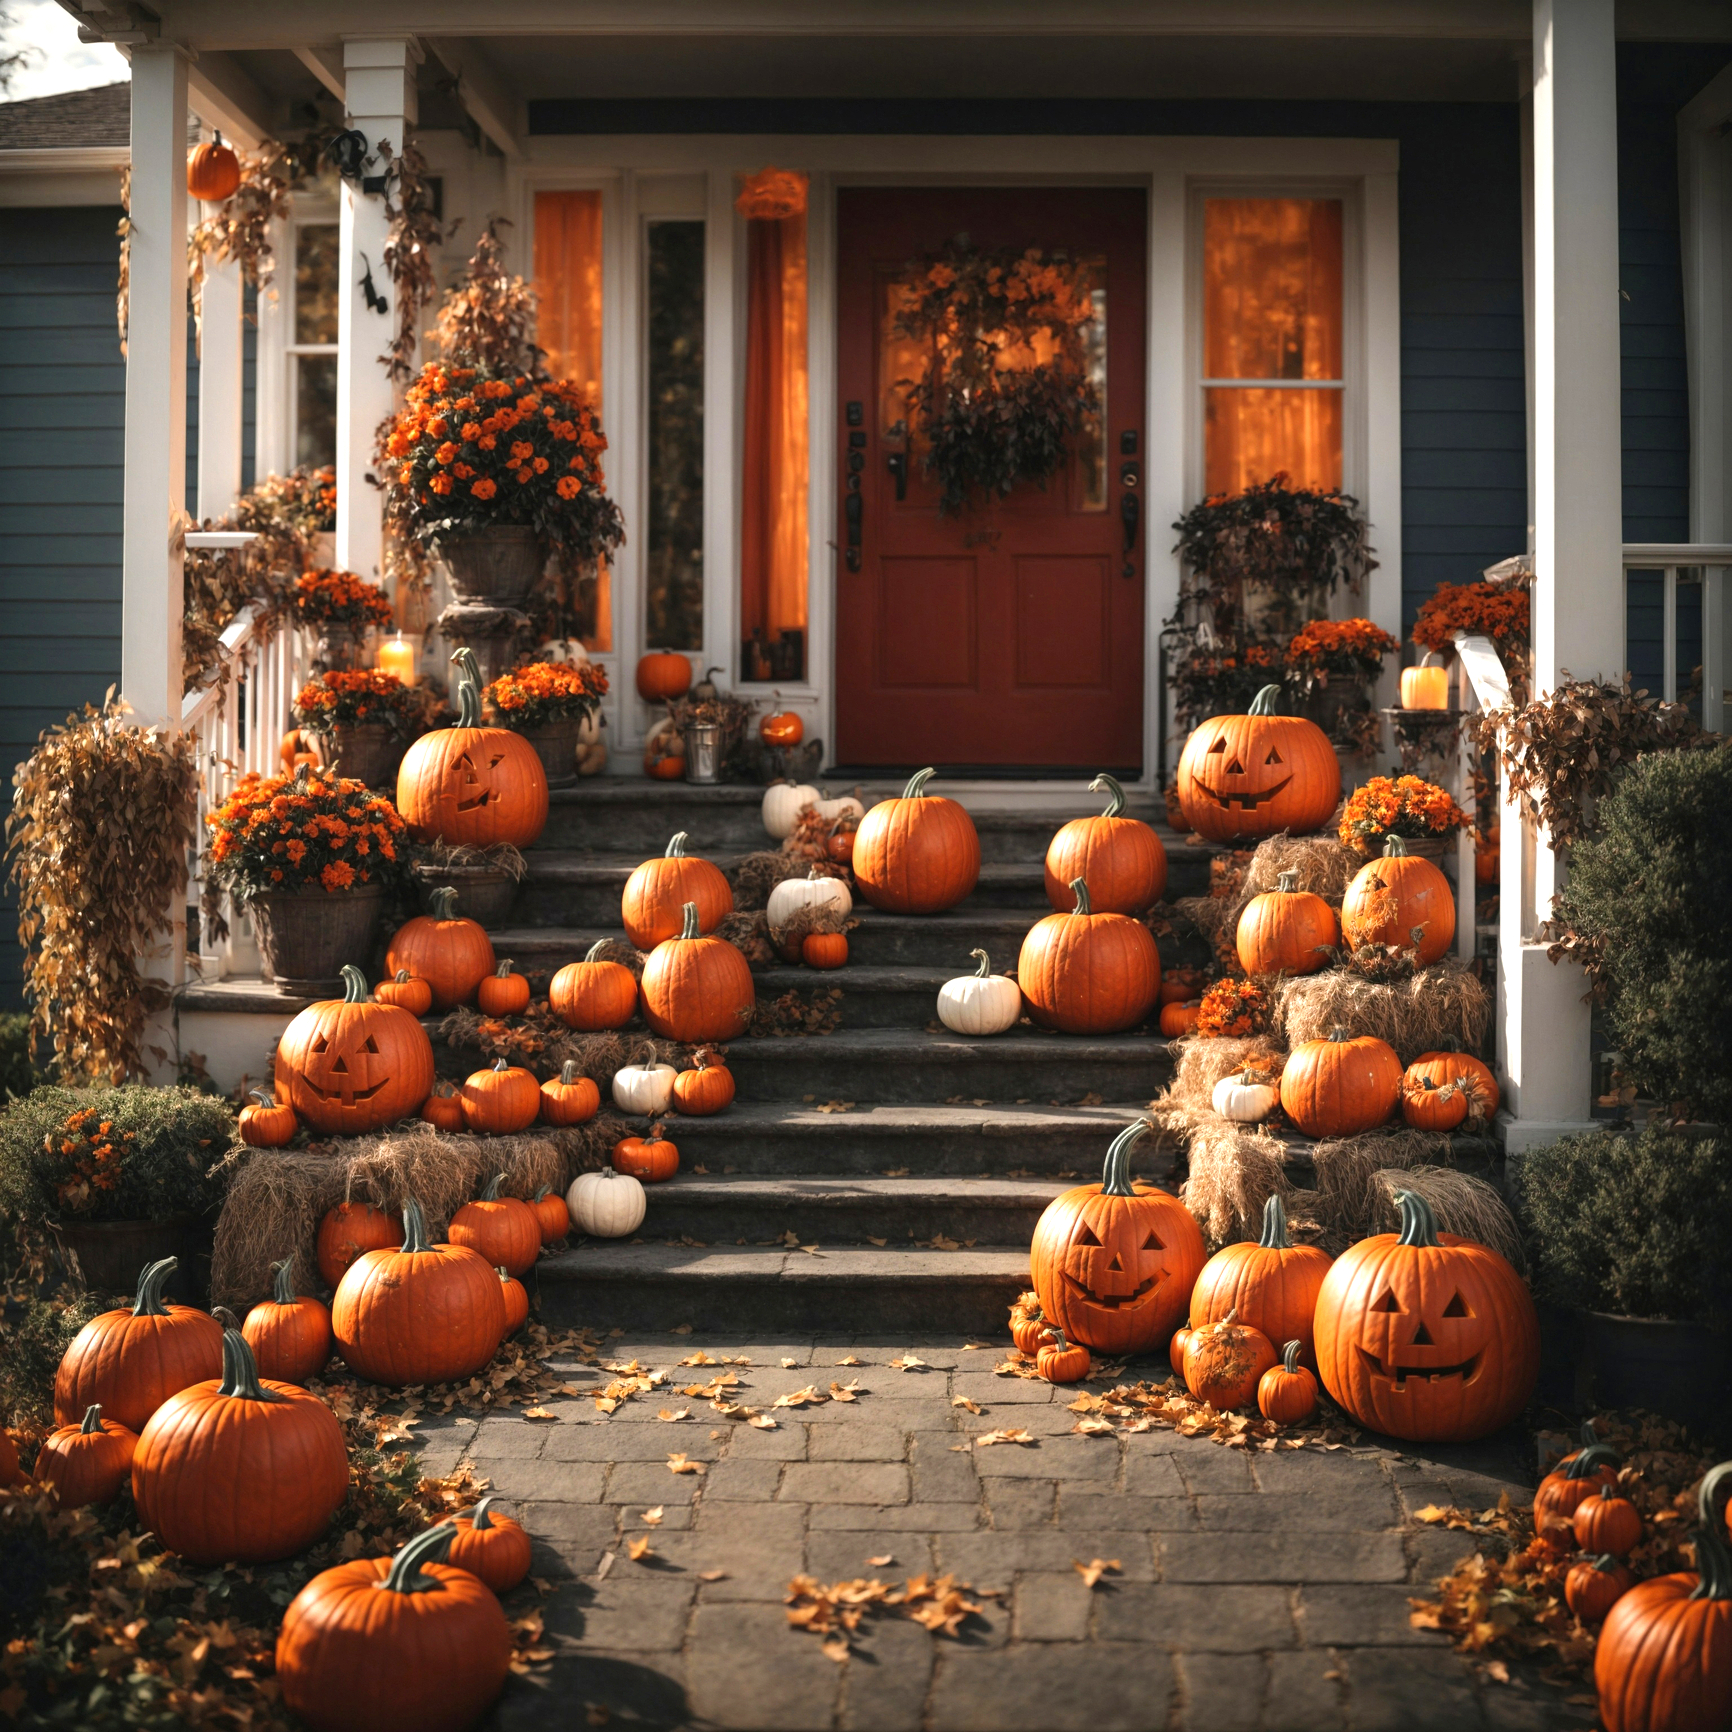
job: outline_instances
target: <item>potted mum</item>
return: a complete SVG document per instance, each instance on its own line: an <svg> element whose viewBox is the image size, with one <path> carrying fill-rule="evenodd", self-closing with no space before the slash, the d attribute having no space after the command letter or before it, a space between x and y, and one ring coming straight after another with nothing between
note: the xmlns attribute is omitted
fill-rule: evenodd
<svg viewBox="0 0 1732 1732"><path fill-rule="evenodd" d="M486 688L484 696L500 724L522 735L540 755L550 788L576 782L578 746L595 737L594 717L609 687L604 670L589 662L542 662L535 662L503 674Z"/></svg>
<svg viewBox="0 0 1732 1732"><path fill-rule="evenodd" d="M294 698L294 716L300 727L316 736L325 765L372 788L394 787L397 768L410 735L423 731L417 723L424 706L395 675L375 669L333 669L310 680Z"/></svg>
<svg viewBox="0 0 1732 1732"><path fill-rule="evenodd" d="M382 590L354 573L330 568L304 572L297 582L289 603L291 616L301 629L319 634L314 666L324 669L352 669L361 657L368 631L394 623L392 608Z"/></svg>
<svg viewBox="0 0 1732 1732"><path fill-rule="evenodd" d="M332 996L339 990L342 964L371 953L389 889L401 880L406 827L390 800L370 792L364 783L304 764L291 776L242 778L224 804L206 817L212 835L205 856L206 884L249 908L264 962L282 993L305 997Z"/></svg>
<svg viewBox="0 0 1732 1732"><path fill-rule="evenodd" d="M1306 624L1290 639L1284 656L1285 678L1303 700L1305 713L1341 748L1362 753L1375 747L1379 719L1371 706L1371 693L1380 673L1383 658L1399 649L1399 641L1367 619L1356 618L1344 620L1320 619Z"/></svg>
<svg viewBox="0 0 1732 1732"><path fill-rule="evenodd" d="M1353 792L1344 806L1338 832L1342 844L1367 860L1381 855L1387 838L1398 835L1408 843L1407 852L1441 862L1449 857L1452 830L1472 827L1472 820L1444 789L1411 774L1397 778L1373 777Z"/></svg>

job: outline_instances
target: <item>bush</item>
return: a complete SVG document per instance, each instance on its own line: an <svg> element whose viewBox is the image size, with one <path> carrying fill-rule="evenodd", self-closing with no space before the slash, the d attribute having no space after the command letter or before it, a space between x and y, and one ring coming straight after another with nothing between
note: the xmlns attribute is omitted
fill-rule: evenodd
<svg viewBox="0 0 1732 1732"><path fill-rule="evenodd" d="M1732 1120L1732 897L1727 894L1732 848L1732 743L1711 751L1656 754L1639 760L1598 808L1595 831L1570 851L1568 884L1553 911L1567 931L1566 948L1587 965L1603 998L1625 1074L1650 1098L1718 1123Z"/></svg>
<svg viewBox="0 0 1732 1732"><path fill-rule="evenodd" d="M5 1350L0 1356L0 1424L18 1428L27 1435L52 1425L54 1379L62 1356L82 1326L106 1306L100 1296L80 1293L69 1300L10 1299L0 1311L4 1326Z"/></svg>
<svg viewBox="0 0 1732 1732"><path fill-rule="evenodd" d="M33 1063L31 1048L31 1020L27 1012L0 1013L0 1100L26 1095L33 1088L46 1080L46 1074Z"/></svg>
<svg viewBox="0 0 1732 1732"><path fill-rule="evenodd" d="M1569 1138L1526 1155L1517 1173L1518 1210L1533 1256L1537 1283L1549 1298L1567 1305L1630 1316L1722 1321L1732 1314L1732 1247L1725 1224L1732 1216L1732 1141L1651 1128L1639 1134L1609 1131Z"/></svg>

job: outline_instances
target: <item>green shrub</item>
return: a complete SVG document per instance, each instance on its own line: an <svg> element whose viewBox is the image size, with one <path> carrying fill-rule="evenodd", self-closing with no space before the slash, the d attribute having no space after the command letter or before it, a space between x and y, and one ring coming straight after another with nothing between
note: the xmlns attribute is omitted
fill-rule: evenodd
<svg viewBox="0 0 1732 1732"><path fill-rule="evenodd" d="M1518 1210L1533 1258L1537 1283L1547 1297L1572 1306L1630 1316L1712 1320L1732 1316L1732 1156L1732 1140L1691 1136L1674 1130L1646 1129L1640 1134L1607 1131L1569 1138L1525 1155L1517 1173Z"/></svg>
<svg viewBox="0 0 1732 1732"><path fill-rule="evenodd" d="M0 1013L0 1100L21 1096L47 1080L46 1074L34 1064L31 1054L31 1020L27 1012Z"/></svg>
<svg viewBox="0 0 1732 1732"><path fill-rule="evenodd" d="M54 1379L62 1356L76 1334L106 1304L98 1295L80 1294L67 1300L9 1299L0 1311L6 1350L0 1354L0 1423L31 1431L52 1425Z"/></svg>
<svg viewBox="0 0 1732 1732"><path fill-rule="evenodd" d="M1556 901L1555 916L1570 932L1570 946L1590 968L1605 1002L1608 1022L1622 1056L1622 1070L1649 1097L1717 1123L1732 1121L1732 798L1732 742L1711 751L1655 754L1639 760L1598 808L1594 832L1570 851L1568 887Z"/></svg>

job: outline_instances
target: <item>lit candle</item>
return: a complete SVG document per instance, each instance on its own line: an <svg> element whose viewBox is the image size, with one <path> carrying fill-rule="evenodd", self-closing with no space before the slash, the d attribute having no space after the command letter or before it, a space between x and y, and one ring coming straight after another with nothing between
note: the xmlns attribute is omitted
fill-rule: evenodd
<svg viewBox="0 0 1732 1732"><path fill-rule="evenodd" d="M1449 708L1449 671L1435 654L1429 654L1420 666L1404 669L1401 674L1400 687L1402 707L1406 709L1442 711Z"/></svg>
<svg viewBox="0 0 1732 1732"><path fill-rule="evenodd" d="M406 686L415 685L417 676L417 649L412 640L400 632L380 642L377 667L381 670L393 674Z"/></svg>

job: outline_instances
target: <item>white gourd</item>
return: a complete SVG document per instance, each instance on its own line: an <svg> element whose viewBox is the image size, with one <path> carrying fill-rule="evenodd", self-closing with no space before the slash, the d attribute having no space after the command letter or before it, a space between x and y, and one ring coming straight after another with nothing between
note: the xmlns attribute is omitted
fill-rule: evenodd
<svg viewBox="0 0 1732 1732"><path fill-rule="evenodd" d="M820 817L832 823L849 814L857 820L864 816L865 809L861 801L849 794L833 799L821 797L815 802L815 808Z"/></svg>
<svg viewBox="0 0 1732 1732"><path fill-rule="evenodd" d="M773 784L765 790L762 805L762 817L768 835L778 840L785 839L794 829L801 810L806 806L815 804L820 798L819 790L809 785L782 783Z"/></svg>
<svg viewBox="0 0 1732 1732"><path fill-rule="evenodd" d="M579 1175L567 1192L567 1203L573 1222L581 1233L596 1237L623 1237L635 1231L645 1218L646 1202L644 1188L638 1179L609 1167Z"/></svg>
<svg viewBox="0 0 1732 1732"><path fill-rule="evenodd" d="M1023 1000L1019 986L1006 976L991 974L988 954L977 948L970 954L980 962L976 974L950 980L939 991L937 1004L939 1019L952 1031L969 1036L989 1036L1004 1032L1016 1024L1022 1014Z"/></svg>
<svg viewBox="0 0 1732 1732"><path fill-rule="evenodd" d="M573 638L548 639L541 647L540 654L542 660L552 663L585 664L590 660L589 653L579 638Z"/></svg>
<svg viewBox="0 0 1732 1732"><path fill-rule="evenodd" d="M669 1112L676 1071L672 1066L652 1062L646 1065L625 1066L615 1073L612 1083L613 1100L622 1110L636 1116L655 1117Z"/></svg>
<svg viewBox="0 0 1732 1732"><path fill-rule="evenodd" d="M1214 1111L1224 1118L1237 1123L1258 1123L1265 1119L1277 1103L1279 1096L1278 1088L1250 1070L1222 1077L1213 1088L1211 1100Z"/></svg>
<svg viewBox="0 0 1732 1732"><path fill-rule="evenodd" d="M767 905L767 922L772 930L781 929L801 910L831 908L844 918L852 912L852 898L847 886L840 878L825 876L815 865L805 879L786 879L772 888Z"/></svg>

